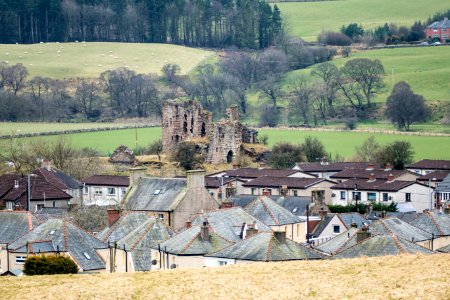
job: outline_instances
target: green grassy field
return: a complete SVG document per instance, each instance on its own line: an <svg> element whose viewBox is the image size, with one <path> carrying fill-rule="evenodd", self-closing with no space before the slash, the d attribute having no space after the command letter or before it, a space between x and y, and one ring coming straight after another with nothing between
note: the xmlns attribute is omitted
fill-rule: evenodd
<svg viewBox="0 0 450 300"><path fill-rule="evenodd" d="M131 124L111 123L56 123L21 122L0 122L0 135L12 135L32 133L52 132L59 131L75 130L84 129L101 128L118 127L127 125Z"/></svg>
<svg viewBox="0 0 450 300"><path fill-rule="evenodd" d="M181 68L181 73L187 73L208 57L214 55L214 52L198 49L166 44L144 44L122 43L48 43L28 45L10 45L0 44L0 62L8 62L8 64L22 63L28 70L31 77L38 75L54 78L74 78L79 77L94 78L104 71L125 66L139 73L159 73L162 67L167 63L178 64Z"/></svg>
<svg viewBox="0 0 450 300"><path fill-rule="evenodd" d="M347 158L351 158L354 153L355 147L360 144L372 134L382 145L397 140L403 140L410 141L416 152L415 159L432 158L450 159L450 137L408 136L393 134L374 134L355 132L324 132L268 129L258 131L260 136L267 134L269 138L269 146L273 146L275 143L288 141L294 143L302 143L305 137L309 135L318 137L322 141L326 148L333 156L338 153ZM144 147L156 140L161 138L161 128L157 128L146 128L105 131L85 133L68 134L63 135L69 140L78 148L90 147L95 149L104 155L112 153L117 146L121 144L126 145L132 149L136 148L136 131L138 147ZM37 137L52 140L58 138L58 136L47 136L45 137Z"/></svg>
<svg viewBox="0 0 450 300"><path fill-rule="evenodd" d="M354 155L355 147L360 145L369 137L373 135L380 144L386 144L396 140L402 140L409 141L415 149L415 161L426 158L435 159L450 159L450 137L418 136L410 136L395 134L373 134L357 132L321 132L309 131L287 130L259 130L259 136L268 135L269 147L279 142L303 143L306 136L314 136L321 140L324 145L327 152L333 155L339 154L348 159Z"/></svg>
<svg viewBox="0 0 450 300"><path fill-rule="evenodd" d="M414 21L419 20L423 21L437 12L450 9L450 2L443 0L341 0L339 1L297 2L285 3L277 3L282 13L283 18L287 23L292 34L309 41L316 40L318 34L323 30L338 30L342 25L346 25L350 23L356 23L360 24L365 28L371 28L388 23L394 23L398 25L412 25Z"/></svg>
<svg viewBox="0 0 450 300"><path fill-rule="evenodd" d="M353 54L348 58L342 58L332 61L338 66L343 66L348 59L360 58L379 59L384 66L386 73L385 80L386 86L383 93L377 95L375 101L384 102L392 89L392 82L406 81L411 87L415 93L423 95L428 100L435 100L450 101L450 47L434 47L422 47L386 49L362 51ZM289 73L285 80L286 84L295 77L302 74L309 75L313 68L307 68Z"/></svg>

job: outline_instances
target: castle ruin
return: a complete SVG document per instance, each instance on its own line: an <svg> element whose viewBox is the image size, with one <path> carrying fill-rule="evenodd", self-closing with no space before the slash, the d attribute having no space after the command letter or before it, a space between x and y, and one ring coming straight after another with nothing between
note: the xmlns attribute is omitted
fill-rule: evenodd
<svg viewBox="0 0 450 300"><path fill-rule="evenodd" d="M227 118L214 123L212 120L212 113L203 109L199 103L195 101L180 102L174 101L168 101L164 103L163 112L163 119L162 123L163 129L162 138L164 152L172 152L176 150L180 142L193 142L206 145L206 162L217 164L218 163L230 163L234 161L239 157L243 143L258 143L257 131L246 127L240 121L239 112L237 106L231 106L227 111Z"/></svg>

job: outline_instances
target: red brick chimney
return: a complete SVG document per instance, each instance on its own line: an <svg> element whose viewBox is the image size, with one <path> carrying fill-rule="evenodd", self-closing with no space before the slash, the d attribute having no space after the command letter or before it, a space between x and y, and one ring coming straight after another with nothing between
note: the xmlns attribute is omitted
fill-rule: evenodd
<svg viewBox="0 0 450 300"><path fill-rule="evenodd" d="M394 179L395 179L393 174L391 172L387 177L387 181L390 182L394 181Z"/></svg>
<svg viewBox="0 0 450 300"><path fill-rule="evenodd" d="M41 164L41 168L45 168L47 171L51 171L51 164L50 160L45 160L47 159L43 160Z"/></svg>
<svg viewBox="0 0 450 300"><path fill-rule="evenodd" d="M374 174L372 173L369 175L368 182L372 182L376 181L376 178Z"/></svg>
<svg viewBox="0 0 450 300"><path fill-rule="evenodd" d="M108 226L111 227L120 217L120 210L118 209L108 209L107 212L108 222Z"/></svg>
<svg viewBox="0 0 450 300"><path fill-rule="evenodd" d="M387 164L386 162L385 169L383 170L387 171L391 171L392 169L392 164L388 162Z"/></svg>
<svg viewBox="0 0 450 300"><path fill-rule="evenodd" d="M186 223L186 228L188 228L186 229L191 228L192 224L193 223L189 220L187 220Z"/></svg>
<svg viewBox="0 0 450 300"><path fill-rule="evenodd" d="M369 163L366 169L366 170L370 171L375 169L373 168L375 167L373 163Z"/></svg>

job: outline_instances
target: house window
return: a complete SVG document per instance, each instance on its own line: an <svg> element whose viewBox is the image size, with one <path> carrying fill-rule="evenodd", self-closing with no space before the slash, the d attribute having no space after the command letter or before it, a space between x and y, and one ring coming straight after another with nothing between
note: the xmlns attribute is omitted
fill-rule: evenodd
<svg viewBox="0 0 450 300"><path fill-rule="evenodd" d="M411 202L411 193L406 193L405 196L405 201L407 202Z"/></svg>
<svg viewBox="0 0 450 300"><path fill-rule="evenodd" d="M9 210L13 210L13 203L15 203L11 201L7 201L6 204L6 209Z"/></svg>
<svg viewBox="0 0 450 300"><path fill-rule="evenodd" d="M56 201L53 201L53 208L57 207L56 206Z"/></svg>
<svg viewBox="0 0 450 300"><path fill-rule="evenodd" d="M335 234L339 234L340 232L340 226L338 225L333 225L333 233Z"/></svg>
<svg viewBox="0 0 450 300"><path fill-rule="evenodd" d="M271 195L272 195L272 189L267 189L268 194Z"/></svg>
<svg viewBox="0 0 450 300"><path fill-rule="evenodd" d="M123 196L125 196L127 191L126 188L121 188L122 197Z"/></svg>
<svg viewBox="0 0 450 300"><path fill-rule="evenodd" d="M95 195L102 195L102 188L96 187L94 191Z"/></svg>
<svg viewBox="0 0 450 300"><path fill-rule="evenodd" d="M297 190L293 190L293 194L294 196L298 196L298 191Z"/></svg>
<svg viewBox="0 0 450 300"><path fill-rule="evenodd" d="M353 200L361 200L361 192L352 192Z"/></svg>
<svg viewBox="0 0 450 300"><path fill-rule="evenodd" d="M108 188L108 195L116 195L116 188L112 187L113 188Z"/></svg>
<svg viewBox="0 0 450 300"><path fill-rule="evenodd" d="M164 214L158 214L158 217L160 221L164 221Z"/></svg>
<svg viewBox="0 0 450 300"><path fill-rule="evenodd" d="M368 200L371 201L376 201L376 193L372 192L368 192L367 195Z"/></svg>
<svg viewBox="0 0 450 300"><path fill-rule="evenodd" d="M89 187L88 186L84 186L83 191L84 194L88 194L89 190Z"/></svg>
<svg viewBox="0 0 450 300"><path fill-rule="evenodd" d="M37 209L38 211L44 208L44 204L37 204Z"/></svg>
<svg viewBox="0 0 450 300"><path fill-rule="evenodd" d="M16 260L15 258L16 264L24 264L27 257L25 256L16 256Z"/></svg>
<svg viewBox="0 0 450 300"><path fill-rule="evenodd" d="M219 266L223 266L227 265L227 261L219 261Z"/></svg>
<svg viewBox="0 0 450 300"><path fill-rule="evenodd" d="M341 200L345 200L346 198L346 191L341 191L340 194L340 198Z"/></svg>
<svg viewBox="0 0 450 300"><path fill-rule="evenodd" d="M388 193L383 193L383 201L388 201Z"/></svg>
<svg viewBox="0 0 450 300"><path fill-rule="evenodd" d="M251 188L251 194L254 195L256 194L256 190L258 189L255 188Z"/></svg>

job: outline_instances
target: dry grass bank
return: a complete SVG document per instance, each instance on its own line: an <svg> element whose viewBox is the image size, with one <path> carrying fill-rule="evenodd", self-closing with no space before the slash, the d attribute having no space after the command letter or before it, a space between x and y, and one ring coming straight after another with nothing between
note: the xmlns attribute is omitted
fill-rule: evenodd
<svg viewBox="0 0 450 300"><path fill-rule="evenodd" d="M279 263L261 263L210 269L176 270L147 273L26 277L16 278L7 277L0 278L0 294L3 299L303 299L307 298L332 299L450 299L450 256L445 254L429 256L408 255L397 257L365 258L346 260Z"/></svg>

